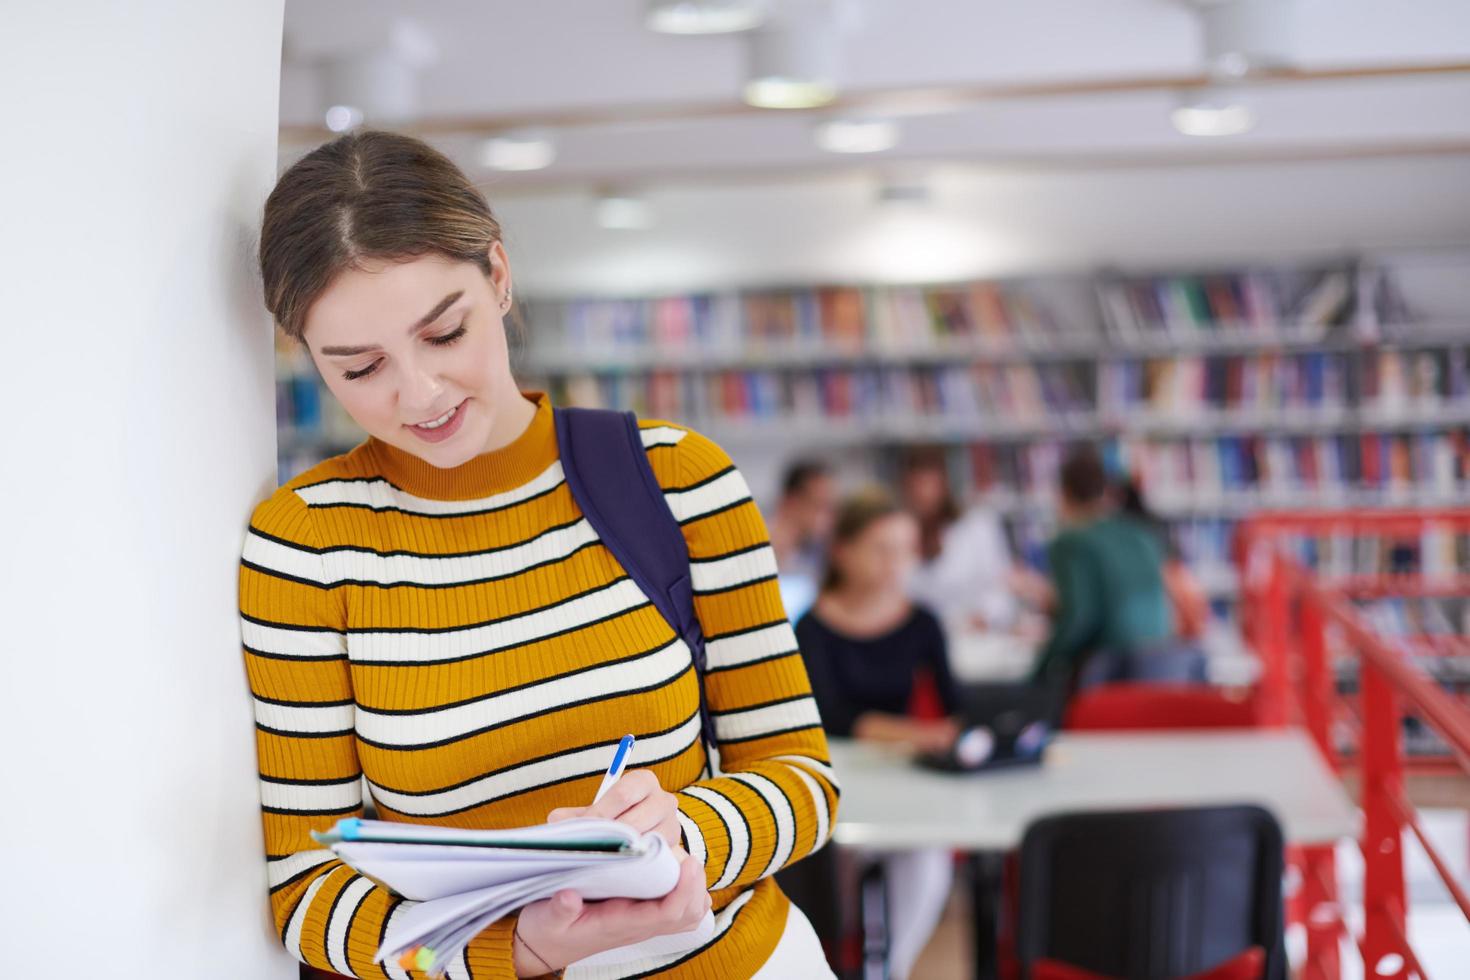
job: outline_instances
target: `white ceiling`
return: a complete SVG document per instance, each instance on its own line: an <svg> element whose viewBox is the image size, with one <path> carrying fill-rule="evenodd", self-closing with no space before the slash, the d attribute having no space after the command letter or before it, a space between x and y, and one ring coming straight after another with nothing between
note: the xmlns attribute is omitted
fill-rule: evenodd
<svg viewBox="0 0 1470 980"><path fill-rule="evenodd" d="M809 133L820 114L744 110L737 99L743 73L743 37L662 37L641 27L639 0L434 1L288 0L282 94L283 166L321 140L316 66L324 56L381 43L395 18L411 18L433 38L440 55L422 75L420 117L395 126L424 133L484 185L508 228L523 287L532 292L637 291L750 282L940 278L1119 262L1205 261L1273 252L1470 241L1470 1L1302 0L1298 67L1312 72L1435 65L1459 70L1340 80L1280 81L1251 88L1260 126L1245 136L1214 140L1183 138L1167 125L1173 90L1147 83L1193 75L1200 70L1200 41L1192 12L1174 0L862 0L860 24L844 38L843 92L867 100L935 86L967 96L956 108L901 116L902 140L896 149L864 158L835 157L816 148ZM539 118L557 122L558 160L535 174L488 174L474 162L475 133ZM602 185L636 186L653 201L658 223L646 232L607 232L592 224L591 195ZM928 212L897 215L871 205L875 175L897 168L931 173L936 194ZM1051 84L1142 87L1135 91L998 97L975 88Z"/></svg>

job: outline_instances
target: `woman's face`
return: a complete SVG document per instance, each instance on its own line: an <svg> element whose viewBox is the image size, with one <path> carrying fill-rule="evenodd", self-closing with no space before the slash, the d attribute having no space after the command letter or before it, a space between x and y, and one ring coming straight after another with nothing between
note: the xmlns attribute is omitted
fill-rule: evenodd
<svg viewBox="0 0 1470 980"><path fill-rule="evenodd" d="M899 512L878 519L870 524L854 538L835 547L833 556L845 584L864 591L903 591L917 561L919 532L915 519L907 513Z"/></svg>
<svg viewBox="0 0 1470 980"><path fill-rule="evenodd" d="M504 248L497 242L490 251L493 273L489 278L476 265L431 254L405 261L368 263L365 270L349 269L337 277L308 310L304 335L312 356L330 391L364 431L439 468L451 468L513 440L524 424L525 404L510 373L502 303L511 280Z"/></svg>
<svg viewBox="0 0 1470 980"><path fill-rule="evenodd" d="M907 505L912 512L923 518L928 518L938 513L947 492L946 476L940 469L929 467L921 467L910 470L903 475L901 483L902 492Z"/></svg>

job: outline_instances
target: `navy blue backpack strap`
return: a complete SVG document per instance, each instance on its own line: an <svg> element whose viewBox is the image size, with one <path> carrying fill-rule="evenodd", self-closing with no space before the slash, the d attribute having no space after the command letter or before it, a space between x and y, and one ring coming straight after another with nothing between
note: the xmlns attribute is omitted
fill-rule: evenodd
<svg viewBox="0 0 1470 980"><path fill-rule="evenodd" d="M689 555L682 529L671 511L649 463L634 413L580 408L554 408L553 413L561 463L569 489L582 512L605 545L689 647L699 687L701 728L707 749L712 755L717 743L704 689L706 663L704 634L694 609Z"/></svg>

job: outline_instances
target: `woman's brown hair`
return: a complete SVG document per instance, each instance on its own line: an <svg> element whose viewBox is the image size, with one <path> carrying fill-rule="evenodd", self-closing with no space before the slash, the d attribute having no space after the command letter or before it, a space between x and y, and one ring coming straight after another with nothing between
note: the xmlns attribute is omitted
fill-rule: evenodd
<svg viewBox="0 0 1470 980"><path fill-rule="evenodd" d="M945 450L936 446L920 446L908 450L902 457L900 467L901 477L907 477L912 473L933 471L938 473L942 482L943 492L939 506L934 513L917 515L920 529L920 554L924 561L932 561L940 552L944 531L959 518L960 512L950 481Z"/></svg>
<svg viewBox="0 0 1470 980"><path fill-rule="evenodd" d="M882 487L869 487L846 498L839 506L828 548L826 567L821 587L821 592L828 592L841 586L842 578L835 561L835 552L839 546L853 541L879 520L904 512L897 500Z"/></svg>
<svg viewBox="0 0 1470 980"><path fill-rule="evenodd" d="M259 250L265 304L284 334L304 344L305 316L313 303L340 273L373 260L404 261L432 253L476 264L488 277L492 272L488 251L501 237L501 228L481 193L449 158L420 139L386 131L361 129L320 146L292 165L280 178L265 203Z"/></svg>

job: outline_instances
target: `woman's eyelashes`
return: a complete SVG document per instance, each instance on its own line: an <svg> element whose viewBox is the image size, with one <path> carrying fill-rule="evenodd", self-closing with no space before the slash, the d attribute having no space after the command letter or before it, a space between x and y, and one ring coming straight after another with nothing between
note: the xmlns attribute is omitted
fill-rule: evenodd
<svg viewBox="0 0 1470 980"><path fill-rule="evenodd" d="M342 377L350 381L356 381L360 378L364 378L377 370L382 361L374 361L361 370L345 370Z"/></svg>
<svg viewBox="0 0 1470 980"><path fill-rule="evenodd" d="M427 343L437 346L448 346L460 339L467 331L467 327L463 322L450 333L426 339ZM348 371L343 374L345 380L357 380L368 376L375 372L381 361L376 361L364 368L356 371Z"/></svg>
<svg viewBox="0 0 1470 980"><path fill-rule="evenodd" d="M432 338L428 338L428 342L437 346L446 346L455 342L463 336L466 332L467 328L465 324L461 323L456 329L447 334Z"/></svg>

